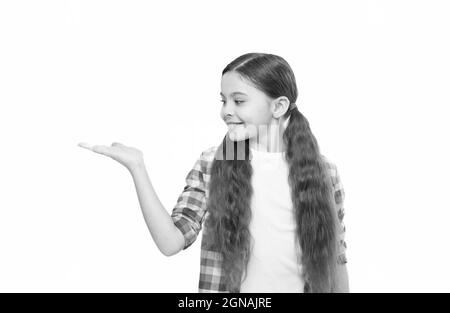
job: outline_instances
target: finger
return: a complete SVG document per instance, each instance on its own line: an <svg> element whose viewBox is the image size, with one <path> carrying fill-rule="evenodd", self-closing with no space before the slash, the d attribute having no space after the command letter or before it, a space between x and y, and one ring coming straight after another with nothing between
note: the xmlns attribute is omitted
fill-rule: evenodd
<svg viewBox="0 0 450 313"><path fill-rule="evenodd" d="M113 146L123 147L126 146L121 143L117 142L114 142L110 145Z"/></svg>
<svg viewBox="0 0 450 313"><path fill-rule="evenodd" d="M110 147L103 145L95 145L92 147L92 151L94 151L94 152L108 156L110 156Z"/></svg>
<svg viewBox="0 0 450 313"><path fill-rule="evenodd" d="M93 145L87 143L81 142L77 145L79 146L86 149L91 150L92 150L93 146Z"/></svg>

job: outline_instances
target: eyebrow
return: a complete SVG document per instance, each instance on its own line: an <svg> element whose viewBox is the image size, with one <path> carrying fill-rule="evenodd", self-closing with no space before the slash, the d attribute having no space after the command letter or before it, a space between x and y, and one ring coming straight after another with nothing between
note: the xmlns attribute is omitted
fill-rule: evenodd
<svg viewBox="0 0 450 313"><path fill-rule="evenodd" d="M231 96L236 95L238 94L247 96L248 95L242 92L236 91L238 92L233 92L229 95ZM224 96L225 95L221 92L220 91L220 95Z"/></svg>

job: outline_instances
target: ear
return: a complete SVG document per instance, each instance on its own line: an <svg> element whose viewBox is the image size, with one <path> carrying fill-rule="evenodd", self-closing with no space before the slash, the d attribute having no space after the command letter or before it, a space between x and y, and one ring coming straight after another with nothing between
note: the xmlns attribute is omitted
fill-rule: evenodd
<svg viewBox="0 0 450 313"><path fill-rule="evenodd" d="M273 99L272 108L273 118L277 118L277 119L281 117L286 113L289 108L290 104L290 102L288 98L284 96L282 96L278 98L274 100Z"/></svg>

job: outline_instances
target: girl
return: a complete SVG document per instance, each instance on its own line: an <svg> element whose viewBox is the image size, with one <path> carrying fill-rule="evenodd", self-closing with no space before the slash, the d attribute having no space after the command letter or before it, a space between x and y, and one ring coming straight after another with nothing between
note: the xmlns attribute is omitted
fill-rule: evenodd
<svg viewBox="0 0 450 313"><path fill-rule="evenodd" d="M298 93L293 71L284 59L273 54L249 53L238 57L222 70L221 92L222 101L221 116L229 128L220 145L204 150L186 178L186 184L170 216L161 204L147 175L141 151L118 143L107 146L92 146L82 143L78 145L115 159L128 168L133 178L144 217L155 243L163 254L171 256L193 244L202 228L199 292L348 292L348 285L343 201L345 196L336 166L320 153L319 147L306 119L295 105Z"/></svg>

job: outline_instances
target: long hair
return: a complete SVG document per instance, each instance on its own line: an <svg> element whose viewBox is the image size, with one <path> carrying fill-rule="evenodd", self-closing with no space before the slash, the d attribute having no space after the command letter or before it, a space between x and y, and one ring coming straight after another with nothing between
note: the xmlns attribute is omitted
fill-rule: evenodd
<svg viewBox="0 0 450 313"><path fill-rule="evenodd" d="M302 274L305 281L305 292L335 292L338 241L337 240L337 229L338 218L334 206L331 181L315 137L312 133L308 121L297 108L286 112L289 122L283 134L283 142L286 148L285 156L289 167L289 182L296 225L296 243L300 244L301 252ZM207 205L208 217L205 222L205 226L209 231L205 239L206 248L220 252L222 256L222 269L227 290L231 292L239 292L241 283L246 278L246 270L250 255L251 235L249 229L251 217L250 201L253 194L251 182L252 173L251 156L248 139L240 141L231 141L226 134L219 147L212 164L209 197ZM234 71L265 93L268 97L275 98L285 96L294 104L297 99L298 93L294 74L288 63L282 58L273 54L249 53L239 57L226 66L221 75L229 71Z"/></svg>

